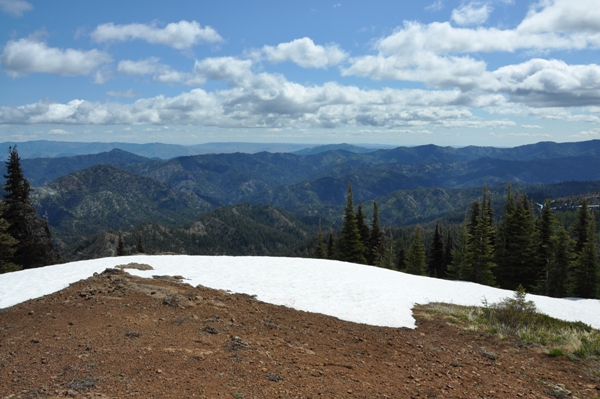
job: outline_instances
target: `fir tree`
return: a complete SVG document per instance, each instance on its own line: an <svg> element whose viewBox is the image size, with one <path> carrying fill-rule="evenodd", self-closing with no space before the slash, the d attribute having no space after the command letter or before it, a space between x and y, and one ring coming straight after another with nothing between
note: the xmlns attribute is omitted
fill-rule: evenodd
<svg viewBox="0 0 600 399"><path fill-rule="evenodd" d="M449 269L453 261L453 252L454 248L452 236L451 235L449 231L448 233L446 243L444 250L443 267L444 274L445 274L443 278L449 278Z"/></svg>
<svg viewBox="0 0 600 399"><path fill-rule="evenodd" d="M380 227L378 206L377 202L373 202L373 217L371 229L371 233L369 239L368 262L371 265L377 265L379 264L383 254L383 234Z"/></svg>
<svg viewBox="0 0 600 399"><path fill-rule="evenodd" d="M395 265L397 270L400 271L405 271L407 266L406 256L406 252L402 246L400 246L397 252L396 256Z"/></svg>
<svg viewBox="0 0 600 399"><path fill-rule="evenodd" d="M598 253L596 241L595 226L595 222L593 218L588 222L587 240L584 244L581 251L578 255L573 272L572 278L573 282L572 295L576 297L594 299L598 297L598 288L600 281L600 263L598 257Z"/></svg>
<svg viewBox="0 0 600 399"><path fill-rule="evenodd" d="M334 247L334 241L333 234L331 231L328 236L327 247L326 253L327 259L333 259L335 258Z"/></svg>
<svg viewBox="0 0 600 399"><path fill-rule="evenodd" d="M123 256L127 253L125 253L125 249L123 237L121 232L119 232L118 239L118 241L116 251L116 255L119 256Z"/></svg>
<svg viewBox="0 0 600 399"><path fill-rule="evenodd" d="M429 277L446 278L446 273L444 261L444 246L441 233L438 224L436 224L433 240L431 244L429 253L428 272Z"/></svg>
<svg viewBox="0 0 600 399"><path fill-rule="evenodd" d="M6 180L4 187L4 204L0 218L5 219L8 224L6 232L18 242L11 262L25 269L43 266L54 263L58 260L58 256L53 246L47 220L43 220L38 217L35 209L31 202L30 197L31 188L23 174L16 146L9 148L9 158L6 162L7 172L4 176Z"/></svg>
<svg viewBox="0 0 600 399"><path fill-rule="evenodd" d="M412 242L409 248L406 261L406 272L411 274L420 275L425 275L425 253L422 238L421 228L418 224L415 229L414 237Z"/></svg>
<svg viewBox="0 0 600 399"><path fill-rule="evenodd" d="M139 234L138 237L137 248L137 252L142 254L146 253L144 246L143 246L141 234Z"/></svg>
<svg viewBox="0 0 600 399"><path fill-rule="evenodd" d="M529 291L534 291L542 273L539 269L540 262L538 256L538 233L532 208L526 196L517 194L517 201L513 199L509 188L506 205L500 228L500 237L496 254L496 262L498 266L496 270L497 282L501 288L515 290L521 283Z"/></svg>
<svg viewBox="0 0 600 399"><path fill-rule="evenodd" d="M588 206L587 199L584 198L581 202L580 206L576 213L576 220L572 228L573 235L576 241L575 248L575 253L578 254L581 252L588 239L589 224L592 218Z"/></svg>
<svg viewBox="0 0 600 399"><path fill-rule="evenodd" d="M8 223L4 219L0 219L0 273L4 273L19 270L22 268L11 262L15 251L16 250L17 240L7 233Z"/></svg>
<svg viewBox="0 0 600 399"><path fill-rule="evenodd" d="M369 241L370 233L369 228L365 222L366 216L363 209L362 202L359 202L356 215L357 225L359 232L361 240L365 249L364 257L368 260L368 255Z"/></svg>
<svg viewBox="0 0 600 399"><path fill-rule="evenodd" d="M539 234L538 239L538 260L540 263L538 269L541 273L538 277L538 283L536 292L545 295L549 295L549 282L550 266L552 255L552 246L555 227L555 218L552 212L550 200L546 200L540 217L538 220L538 230Z"/></svg>
<svg viewBox="0 0 600 399"><path fill-rule="evenodd" d="M463 280L463 276L461 274L461 267L468 244L468 238L469 238L467 222L467 218L465 215L465 221L459 231L458 238L458 245L453 247L451 251L451 256L452 260L448 268L448 278L454 280Z"/></svg>
<svg viewBox="0 0 600 399"><path fill-rule="evenodd" d="M323 245L323 236L322 232L321 223L319 220L319 226L317 240L317 245L314 252L314 256L317 258L321 259L325 259L327 256L325 249Z"/></svg>
<svg viewBox="0 0 600 399"><path fill-rule="evenodd" d="M574 248L575 242L571 238L568 232L561 226L556 229L556 234L551 237L551 242L550 249L551 249L546 286L547 290L546 295L553 297L562 298L569 295L569 287L568 283L569 277L569 272L572 268L574 257Z"/></svg>
<svg viewBox="0 0 600 399"><path fill-rule="evenodd" d="M366 260L364 256L365 248L361 239L357 224L356 215L354 211L352 188L351 184L349 182L348 186L347 203L345 209L344 220L338 241L338 248L339 259L343 261L355 263L366 263Z"/></svg>
<svg viewBox="0 0 600 399"><path fill-rule="evenodd" d="M471 207L472 213L469 220L471 228L467 228L466 247L462 255L462 259L459 266L460 270L460 279L486 285L495 285L495 279L492 270L496 265L494 262L494 248L492 244L492 238L494 235L494 229L489 218L491 214L487 208L490 204L486 199L484 194L484 199L482 208L475 203Z"/></svg>

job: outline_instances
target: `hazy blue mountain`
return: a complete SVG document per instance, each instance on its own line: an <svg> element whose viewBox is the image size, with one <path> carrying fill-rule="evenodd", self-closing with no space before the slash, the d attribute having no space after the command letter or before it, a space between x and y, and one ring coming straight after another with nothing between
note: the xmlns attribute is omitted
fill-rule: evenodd
<svg viewBox="0 0 600 399"><path fill-rule="evenodd" d="M341 150L353 153L368 153L376 151L383 148L394 148L389 146L366 147L353 145L345 143L337 144L323 145L304 149L293 152L296 155L313 155L324 152L337 150Z"/></svg>
<svg viewBox="0 0 600 399"><path fill-rule="evenodd" d="M40 215L47 215L50 227L56 232L55 237L67 243L77 241L82 238L104 230L129 229L141 223L151 221L167 225L180 224L195 218L209 209L210 205L193 194L175 190L150 178L134 175L107 165L98 165L60 178L47 185L35 190L32 196L35 205Z"/></svg>
<svg viewBox="0 0 600 399"><path fill-rule="evenodd" d="M62 176L98 165L112 165L117 167L132 164L136 164L148 162L148 158L137 155L118 149L114 149L110 151L97 154L81 155L70 157L46 158L22 159L21 163L24 173L32 186L40 186L50 182Z"/></svg>

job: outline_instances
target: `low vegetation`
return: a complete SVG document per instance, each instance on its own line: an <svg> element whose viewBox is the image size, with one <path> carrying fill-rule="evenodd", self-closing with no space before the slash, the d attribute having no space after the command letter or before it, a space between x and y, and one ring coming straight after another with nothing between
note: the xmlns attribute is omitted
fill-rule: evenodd
<svg viewBox="0 0 600 399"><path fill-rule="evenodd" d="M497 335L502 339L516 339L520 342L541 345L550 357L567 356L574 359L579 358L600 358L600 332L581 322L569 322L553 318L538 311L534 302L526 299L526 294L524 290L520 289L515 292L514 298L506 298L497 303L490 304L484 301L481 307L436 303L428 305L426 310L443 315L453 324L459 325L470 331L483 331Z"/></svg>

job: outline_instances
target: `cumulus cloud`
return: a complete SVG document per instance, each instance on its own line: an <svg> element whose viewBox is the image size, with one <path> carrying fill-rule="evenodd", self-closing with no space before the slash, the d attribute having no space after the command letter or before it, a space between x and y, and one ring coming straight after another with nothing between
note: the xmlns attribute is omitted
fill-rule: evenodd
<svg viewBox="0 0 600 399"><path fill-rule="evenodd" d="M0 8L4 12L19 18L25 12L33 9L33 6L28 2L24 0L0 0Z"/></svg>
<svg viewBox="0 0 600 399"><path fill-rule="evenodd" d="M492 10L491 4L476 2L471 2L460 6L460 7L452 11L451 17L454 22L460 26L479 25L486 22Z"/></svg>
<svg viewBox="0 0 600 399"><path fill-rule="evenodd" d="M52 129L48 131L48 134L53 135L71 135L75 133L71 132L61 129Z"/></svg>
<svg viewBox="0 0 600 399"><path fill-rule="evenodd" d="M443 1L441 0L436 0L431 4L425 7L425 10L428 11L439 11L443 9L444 7Z"/></svg>
<svg viewBox="0 0 600 399"><path fill-rule="evenodd" d="M110 91L106 92L106 95L112 97L131 98L135 97L137 96L132 89L128 89L128 90L122 92L120 91Z"/></svg>
<svg viewBox="0 0 600 399"><path fill-rule="evenodd" d="M519 25L518 30L522 32L545 32L549 31L568 32L579 32L586 31L600 33L600 9L596 0L543 0L536 4L529 12L523 22Z"/></svg>
<svg viewBox="0 0 600 399"><path fill-rule="evenodd" d="M276 46L264 46L262 51L267 60L272 63L278 63L288 61L293 62L305 68L324 68L336 65L343 61L348 57L347 53L342 50L336 45L329 45L325 46L317 45L308 37L304 37L290 42L282 43Z"/></svg>
<svg viewBox="0 0 600 399"><path fill-rule="evenodd" d="M47 73L65 76L90 75L100 66L111 61L111 57L107 54L101 51L95 49L87 51L71 49L62 49L50 47L45 43L32 38L25 38L14 41L9 41L6 45L0 58L3 67L9 75L15 77L27 73Z"/></svg>
<svg viewBox="0 0 600 399"><path fill-rule="evenodd" d="M85 124L109 125L114 124L131 125L138 124L211 126L228 127L263 128L308 127L333 128L340 126L364 126L392 129L412 128L426 132L428 126L456 127L502 126L513 123L505 120L491 121L478 121L467 108L469 102L459 90L438 91L381 89L377 90L366 90L331 82L316 86L307 86L288 81L283 76L265 73L252 73L250 61L225 57L202 60L196 63L194 74L203 79L219 79L227 81L229 88L209 93L199 88L173 97L158 96L151 98L140 99L131 104L115 103L98 103L81 100L73 100L67 103L40 102L18 107L0 107L0 124L47 124L52 123L68 125ZM475 95L469 101L478 101Z"/></svg>
<svg viewBox="0 0 600 399"><path fill-rule="evenodd" d="M153 44L160 44L169 46L179 50L185 50L202 43L217 43L223 41L222 37L214 29L209 26L201 27L199 23L195 21L182 21L175 23L171 23L160 29L156 24L138 24L116 25L112 23L103 24L98 26L91 35L93 40L97 42L127 41L137 39L144 40Z"/></svg>
<svg viewBox="0 0 600 399"><path fill-rule="evenodd" d="M169 66L159 63L160 59L155 57L151 57L149 58L136 61L128 60L123 60L118 63L117 70L119 72L134 75L153 75L153 80L158 82L167 83L173 83L185 81L189 78L189 74L173 70Z"/></svg>

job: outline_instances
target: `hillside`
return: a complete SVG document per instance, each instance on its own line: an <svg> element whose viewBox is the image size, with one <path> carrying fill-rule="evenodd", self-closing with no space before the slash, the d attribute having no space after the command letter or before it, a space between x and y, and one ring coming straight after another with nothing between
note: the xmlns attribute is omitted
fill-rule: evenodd
<svg viewBox="0 0 600 399"><path fill-rule="evenodd" d="M33 198L38 211L42 215L47 214L50 226L58 233L54 237L68 244L95 233L109 229L129 229L141 223L151 221L171 225L183 223L206 211L210 207L207 203L192 194L174 190L170 187L148 178L134 175L107 165L99 165L60 178L35 192Z"/></svg>
<svg viewBox="0 0 600 399"><path fill-rule="evenodd" d="M76 263L0 276L5 284L21 274L29 276L27 284L11 284L10 291L19 290L19 298L31 291L53 293L0 311L0 371L3 399L47 397L108 398L132 396L170 398L193 397L205 398L224 397L244 398L319 397L393 398L398 397L493 397L498 398L593 397L599 394L598 361L549 357L542 346L523 342L514 337L467 329L465 325L435 312L433 307L417 306L412 311L417 328L378 327L261 302L271 293L272 302L291 300L293 291L299 291L290 306L298 308L309 302L329 313L350 310L379 317L395 316L398 303L411 314L412 303L401 301L389 302L392 290L374 291L367 298L364 294L376 284L389 285L389 280L374 279L371 270L382 276L392 272L338 262L303 263L304 282L314 281L310 286L302 284L256 285L258 297L208 288L218 280L234 289L229 276L248 282L290 276L292 260L279 259L282 269L276 269L277 259L253 259L252 266L243 258L222 259L220 268L210 268L210 258L193 258L129 257ZM447 286L462 284L464 298L477 296L478 285L413 277ZM460 293L455 290L427 289L427 284L408 284L402 287L446 296ZM337 279L324 279L328 270L323 266L350 268ZM77 282L78 277L109 264L126 270L112 269ZM54 293L60 279L73 282L69 287ZM343 288L349 281L352 275L357 288L354 292ZM570 301L551 299L555 309ZM168 267L168 275L181 274L191 280L163 276ZM498 296L488 295L490 301L510 292L498 290ZM190 283L196 285L199 277L205 283L194 288ZM156 277L147 279L125 273ZM398 292L396 298L413 296ZM48 274L54 267L61 275ZM6 303L5 295L0 295L0 303ZM490 295L493 288L482 287ZM184 269L182 264L197 265Z"/></svg>

